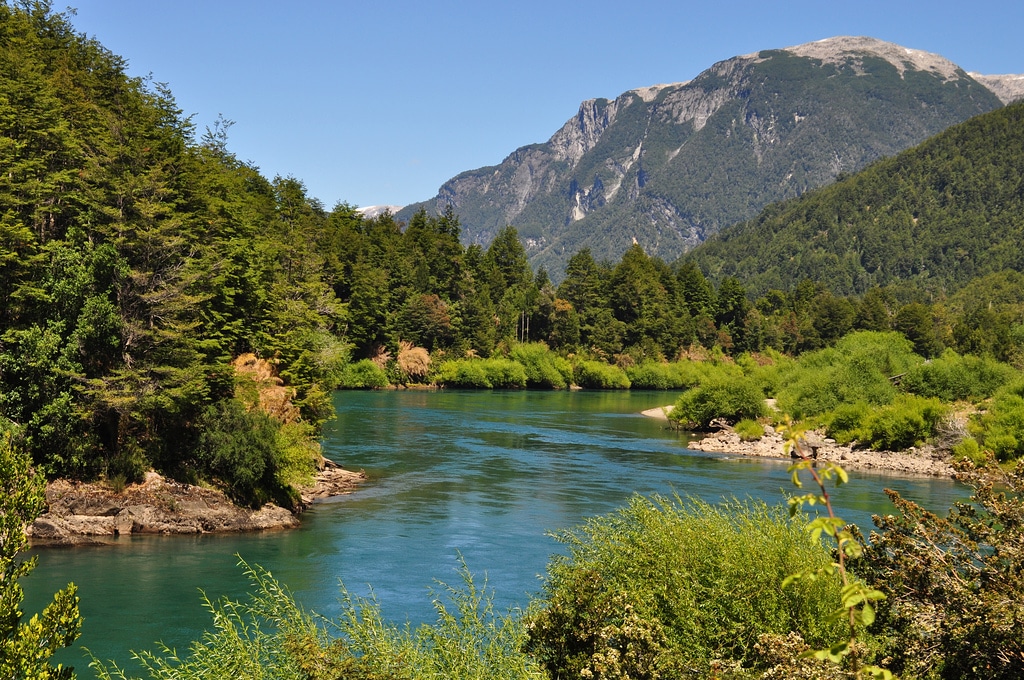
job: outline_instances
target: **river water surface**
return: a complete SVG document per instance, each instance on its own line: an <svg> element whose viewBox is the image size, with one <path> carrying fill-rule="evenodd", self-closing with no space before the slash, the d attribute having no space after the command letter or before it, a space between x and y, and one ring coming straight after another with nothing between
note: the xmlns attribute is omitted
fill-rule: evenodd
<svg viewBox="0 0 1024 680"><path fill-rule="evenodd" d="M244 598L247 584L236 556L269 569L307 607L327 615L336 614L339 579L356 595L375 594L386 617L399 623L433 620L430 590L438 580L456 584L459 554L478 578L486 575L500 609L527 604L530 593L538 593L547 560L560 548L547 532L577 525L586 518L621 507L634 494L677 494L710 500L755 497L778 503L791 488L785 461L740 458L688 451L686 436L665 428L665 423L638 415L641 410L673 402L675 394L651 392L539 392L534 391L341 392L334 396L338 417L325 428L324 454L349 468L366 470L371 481L351 495L315 504L304 516L301 529L248 535L125 538L110 546L39 550L40 564L26 583L28 612L39 611L48 596L71 580L78 584L85 629L75 649L63 652L58 660L76 666L81 677L90 677L79 646L139 673L128 650L156 649L158 641L183 652L210 624L199 591L210 597ZM870 515L891 510L882 488L893 488L930 509L941 512L968 493L949 480L851 472L851 482L835 494L840 516L870 528Z"/></svg>

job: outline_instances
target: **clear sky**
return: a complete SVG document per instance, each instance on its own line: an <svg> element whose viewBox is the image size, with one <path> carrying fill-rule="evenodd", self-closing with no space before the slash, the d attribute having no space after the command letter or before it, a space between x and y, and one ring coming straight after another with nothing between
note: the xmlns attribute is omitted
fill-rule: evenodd
<svg viewBox="0 0 1024 680"><path fill-rule="evenodd" d="M360 206L384 204L402 205L432 197L443 182L462 171L498 163L519 146L546 141L588 98L614 98L628 89L691 79L713 63L740 54L790 46L838 35L864 35L943 55L967 70L988 74L1024 73L1024 2L1018 0L806 2L592 0L588 2L467 0L394 2L387 0L66 0L77 10L74 26L129 61L129 73L169 84L182 111L193 116L200 135L220 114L234 122L227 145L240 159L254 163L267 177L294 175L328 208L341 201Z"/></svg>

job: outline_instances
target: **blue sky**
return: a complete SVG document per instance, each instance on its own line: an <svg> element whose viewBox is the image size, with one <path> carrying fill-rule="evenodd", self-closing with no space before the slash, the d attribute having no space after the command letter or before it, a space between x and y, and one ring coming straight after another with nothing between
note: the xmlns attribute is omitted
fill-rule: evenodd
<svg viewBox="0 0 1024 680"><path fill-rule="evenodd" d="M229 147L240 159L253 162L267 176L292 175L329 208L341 200L355 205L406 204L432 197L443 182L461 171L498 163L518 146L545 141L589 98L611 98L636 87L689 80L716 61L764 49L779 48L838 35L865 35L940 54L972 72L1024 74L1024 3L1013 1L855 2L645 2L638 0L575 2L520 0L516 2L463 1L431 2L277 0L72 0L74 26L129 61L129 73L168 83L184 113L192 115L200 133L220 115L235 122L229 133Z"/></svg>

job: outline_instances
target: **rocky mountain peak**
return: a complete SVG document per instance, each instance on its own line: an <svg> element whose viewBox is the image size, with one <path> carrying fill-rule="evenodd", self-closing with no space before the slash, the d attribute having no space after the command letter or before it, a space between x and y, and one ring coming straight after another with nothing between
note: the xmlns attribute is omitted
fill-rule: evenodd
<svg viewBox="0 0 1024 680"><path fill-rule="evenodd" d="M959 79L963 73L959 66L939 55L915 49L908 48L892 43L869 37L837 36L800 45L784 48L788 52L801 56L819 59L824 63L841 64L864 55L869 55L881 58L892 64L901 75L909 68L920 71L929 71L949 80Z"/></svg>
<svg viewBox="0 0 1024 680"><path fill-rule="evenodd" d="M1024 94L1024 80L1009 75L996 80L973 77L942 56L870 38L841 36L781 49L770 49L717 62L691 80L631 89L612 99L589 99L548 141L516 149L498 165L467 171L447 181L432 200L404 208L396 217L407 220L421 205L439 214L451 205L460 216L465 241L486 245L504 225L514 225L527 243L531 261L557 279L570 255L587 246L597 258L618 259L634 239L651 255L671 260L725 226L753 217L765 204L794 197L833 180L839 173L856 171L879 157L895 154L950 126ZM873 88L867 93L863 78L870 74Z"/></svg>

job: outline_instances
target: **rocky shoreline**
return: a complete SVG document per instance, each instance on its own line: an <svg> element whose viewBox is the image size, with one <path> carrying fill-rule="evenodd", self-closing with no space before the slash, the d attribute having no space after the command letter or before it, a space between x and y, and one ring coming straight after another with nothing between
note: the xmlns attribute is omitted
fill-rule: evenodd
<svg viewBox="0 0 1024 680"><path fill-rule="evenodd" d="M888 471L899 474L952 477L955 472L948 455L931 447L913 448L902 452L861 450L841 445L819 433L811 433L807 441L815 451L817 460L836 462L849 469L868 469ZM755 457L789 459L790 455L785 450L785 439L770 427L766 427L764 436L760 440L744 441L728 427L687 444L689 449L701 451ZM673 407L667 406L643 411L642 415L666 420Z"/></svg>
<svg viewBox="0 0 1024 680"><path fill-rule="evenodd" d="M149 472L142 483L128 485L118 493L104 485L60 480L49 483L46 491L47 511L26 528L33 546L61 546L110 543L119 537L137 534L193 534L275 530L297 527L300 522L298 514L270 503L257 510L238 507L221 491L168 480L155 472ZM302 492L302 510L317 499L349 493L367 479L365 473L346 470L325 458L313 486Z"/></svg>
<svg viewBox="0 0 1024 680"><path fill-rule="evenodd" d="M887 471L905 475L917 475L951 477L955 473L948 456L930 447L913 448L903 452L859 450L837 444L834 440L812 436L808 441L817 453L816 460L837 462L847 469L869 469ZM740 456L761 457L789 459L790 455L785 450L785 441L781 435L767 427L765 436L756 441L744 441L732 430L725 429L688 444L688 448L700 451L733 454Z"/></svg>

